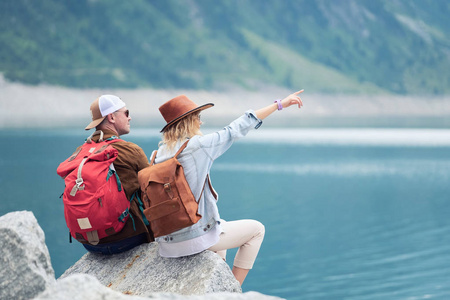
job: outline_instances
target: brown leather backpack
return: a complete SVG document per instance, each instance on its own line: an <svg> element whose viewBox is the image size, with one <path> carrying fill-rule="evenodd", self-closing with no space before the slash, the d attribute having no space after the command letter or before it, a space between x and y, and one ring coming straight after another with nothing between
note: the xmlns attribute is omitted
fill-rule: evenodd
<svg viewBox="0 0 450 300"><path fill-rule="evenodd" d="M177 152L174 157L158 164L154 164L157 151L154 151L149 167L141 170L138 174L138 178L141 189L143 191L144 213L151 226L155 238L169 234L181 229L192 225L196 223L202 218L198 211L198 202L194 197L185 177L183 167L176 158L184 149L188 145L186 141Z"/></svg>

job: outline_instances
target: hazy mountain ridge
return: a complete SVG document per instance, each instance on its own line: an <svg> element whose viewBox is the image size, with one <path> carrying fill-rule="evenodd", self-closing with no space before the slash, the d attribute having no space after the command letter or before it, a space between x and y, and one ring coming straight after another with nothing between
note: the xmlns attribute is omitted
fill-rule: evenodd
<svg viewBox="0 0 450 300"><path fill-rule="evenodd" d="M90 0L68 1L55 1L5 0L0 3L0 70L8 80L34 84L43 83L72 87L129 88L141 87L207 89L225 88L236 85L252 89L268 84L290 88L309 86L312 91L322 93L357 93L448 94L450 90L450 24L448 20L450 2L442 0L421 0L337 1L315 0L276 1L262 0L226 1L192 0L188 1L96 1Z"/></svg>

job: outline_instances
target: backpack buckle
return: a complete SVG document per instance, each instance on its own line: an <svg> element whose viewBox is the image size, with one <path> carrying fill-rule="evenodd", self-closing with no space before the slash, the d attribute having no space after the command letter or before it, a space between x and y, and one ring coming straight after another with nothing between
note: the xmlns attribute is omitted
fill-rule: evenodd
<svg viewBox="0 0 450 300"><path fill-rule="evenodd" d="M83 179L81 178L77 178L75 182L76 182L77 188L80 189L80 187L83 183Z"/></svg>
<svg viewBox="0 0 450 300"><path fill-rule="evenodd" d="M171 191L171 187L170 183L165 183L164 186L164 190L167 192L165 193L170 193Z"/></svg>
<svg viewBox="0 0 450 300"><path fill-rule="evenodd" d="M167 194L168 194L171 199L173 199L173 192L172 192L170 183L165 183L164 185L164 189Z"/></svg>
<svg viewBox="0 0 450 300"><path fill-rule="evenodd" d="M80 186L83 184L83 180L82 178L78 178L75 180L75 184L72 189L70 193L71 196L75 196L77 191L79 190L83 190L84 188L84 186Z"/></svg>

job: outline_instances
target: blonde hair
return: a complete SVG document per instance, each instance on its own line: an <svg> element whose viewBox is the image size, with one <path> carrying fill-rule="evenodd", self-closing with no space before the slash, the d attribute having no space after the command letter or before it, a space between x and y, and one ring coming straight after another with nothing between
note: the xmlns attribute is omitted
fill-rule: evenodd
<svg viewBox="0 0 450 300"><path fill-rule="evenodd" d="M166 144L167 150L172 150L175 146L177 142L191 138L196 135L202 135L202 133L197 123L196 123L199 117L199 112L193 113L183 118L179 121L171 125L164 130L162 138L162 141L160 141L159 145Z"/></svg>

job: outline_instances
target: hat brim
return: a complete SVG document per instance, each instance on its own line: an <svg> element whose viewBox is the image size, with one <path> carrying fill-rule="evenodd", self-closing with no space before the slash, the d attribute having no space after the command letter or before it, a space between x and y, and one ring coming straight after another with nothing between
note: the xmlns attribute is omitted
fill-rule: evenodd
<svg viewBox="0 0 450 300"><path fill-rule="evenodd" d="M99 125L106 117L107 116L103 117L99 119L97 119L93 121L89 124L88 125L85 129L85 130L89 130Z"/></svg>
<svg viewBox="0 0 450 300"><path fill-rule="evenodd" d="M166 128L170 126L187 116L193 113L207 109L215 105L212 103L207 103L189 111L171 121L164 126L160 132L166 131L165 130Z"/></svg>

